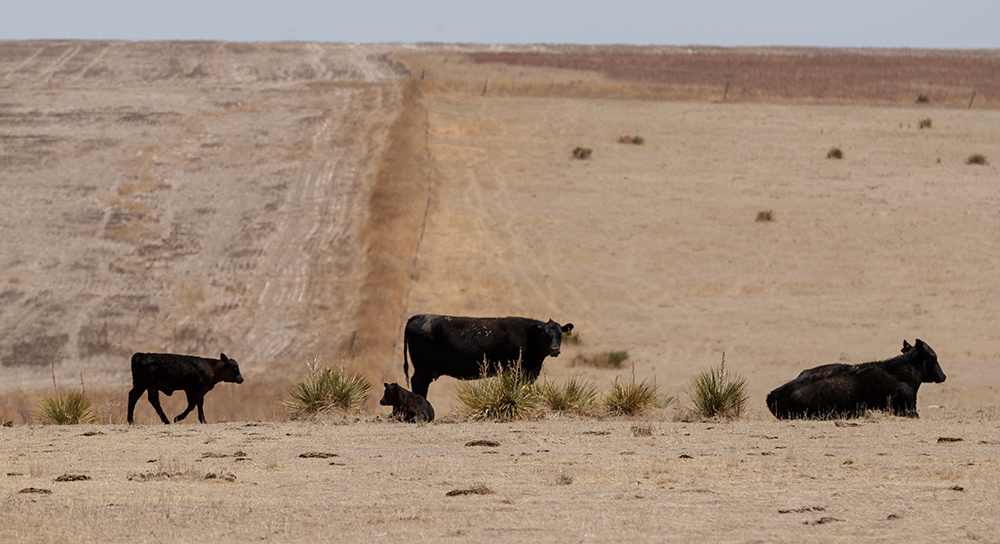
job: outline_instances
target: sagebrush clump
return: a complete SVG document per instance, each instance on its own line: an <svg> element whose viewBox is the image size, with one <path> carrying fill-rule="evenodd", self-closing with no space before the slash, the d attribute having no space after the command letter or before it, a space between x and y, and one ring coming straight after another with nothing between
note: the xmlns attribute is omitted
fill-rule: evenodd
<svg viewBox="0 0 1000 544"><path fill-rule="evenodd" d="M966 160L966 164L971 165L987 165L989 164L987 159L984 154L978 153L970 154Z"/></svg>

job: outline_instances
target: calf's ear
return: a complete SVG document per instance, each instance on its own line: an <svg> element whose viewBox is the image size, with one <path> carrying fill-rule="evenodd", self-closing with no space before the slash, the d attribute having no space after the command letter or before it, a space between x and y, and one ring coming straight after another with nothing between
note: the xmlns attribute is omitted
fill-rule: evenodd
<svg viewBox="0 0 1000 544"><path fill-rule="evenodd" d="M574 327L573 323L568 323L562 327L562 332L564 333L568 333L572 331Z"/></svg>
<svg viewBox="0 0 1000 544"><path fill-rule="evenodd" d="M220 359L224 362L228 360L228 358L224 353L220 353Z"/></svg>
<svg viewBox="0 0 1000 544"><path fill-rule="evenodd" d="M909 341L904 340L903 347L901 351L901 352L905 354L913 347L907 342Z"/></svg>

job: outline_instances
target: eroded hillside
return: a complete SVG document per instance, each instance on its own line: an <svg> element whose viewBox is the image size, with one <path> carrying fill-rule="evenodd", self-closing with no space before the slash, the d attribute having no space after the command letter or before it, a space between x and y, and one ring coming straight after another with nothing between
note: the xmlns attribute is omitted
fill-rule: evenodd
<svg viewBox="0 0 1000 544"><path fill-rule="evenodd" d="M375 48L317 44L274 44L70 42L0 42L0 164L3 168L0 220L3 247L0 256L0 355L5 387L45 387L52 362L62 383L78 381L81 370L90 385L121 385L128 381L128 359L134 351L165 351L237 357L251 376L298 375L314 357L332 364L351 345L372 243L367 232L369 199L376 189L381 161L407 92L399 82L409 74Z"/></svg>

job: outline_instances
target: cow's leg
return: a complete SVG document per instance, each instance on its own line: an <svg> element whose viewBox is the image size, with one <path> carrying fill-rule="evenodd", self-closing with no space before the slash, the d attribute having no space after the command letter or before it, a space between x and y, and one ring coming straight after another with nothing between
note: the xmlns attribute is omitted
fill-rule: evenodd
<svg viewBox="0 0 1000 544"><path fill-rule="evenodd" d="M148 388L148 399L150 403L154 408L157 413L164 424L170 424L169 420L162 410L159 400L158 390L153 388Z"/></svg>
<svg viewBox="0 0 1000 544"><path fill-rule="evenodd" d="M195 396L191 392L185 391L187 398L188 402L188 406L182 413L175 417L174 422L178 422L182 420L195 408L196 404Z"/></svg>
<svg viewBox="0 0 1000 544"><path fill-rule="evenodd" d="M127 420L128 424L134 424L133 418L135 405L145 390L140 388L136 385L129 393L129 399L127 415Z"/></svg>
<svg viewBox="0 0 1000 544"><path fill-rule="evenodd" d="M412 391L417 394L426 399L427 391L428 393L429 384L435 379L429 375L416 370L415 371L411 379Z"/></svg>
<svg viewBox="0 0 1000 544"><path fill-rule="evenodd" d="M198 416L200 423L205 424L206 422L203 409L204 399L204 395L202 395L197 401Z"/></svg>

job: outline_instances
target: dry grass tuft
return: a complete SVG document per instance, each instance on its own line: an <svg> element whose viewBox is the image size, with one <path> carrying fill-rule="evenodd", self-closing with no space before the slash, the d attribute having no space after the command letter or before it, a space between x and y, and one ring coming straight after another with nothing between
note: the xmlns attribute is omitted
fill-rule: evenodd
<svg viewBox="0 0 1000 544"><path fill-rule="evenodd" d="M542 404L549 409L559 411L570 411L583 412L595 403L597 396L597 386L591 382L572 377L562 386L546 381L537 386L538 395Z"/></svg>
<svg viewBox="0 0 1000 544"><path fill-rule="evenodd" d="M660 399L658 386L651 380L644 380L638 383L633 379L628 382L621 382L616 379L612 386L605 392L602 401L605 408L613 415L638 416L654 408L663 408L673 402L673 398Z"/></svg>

